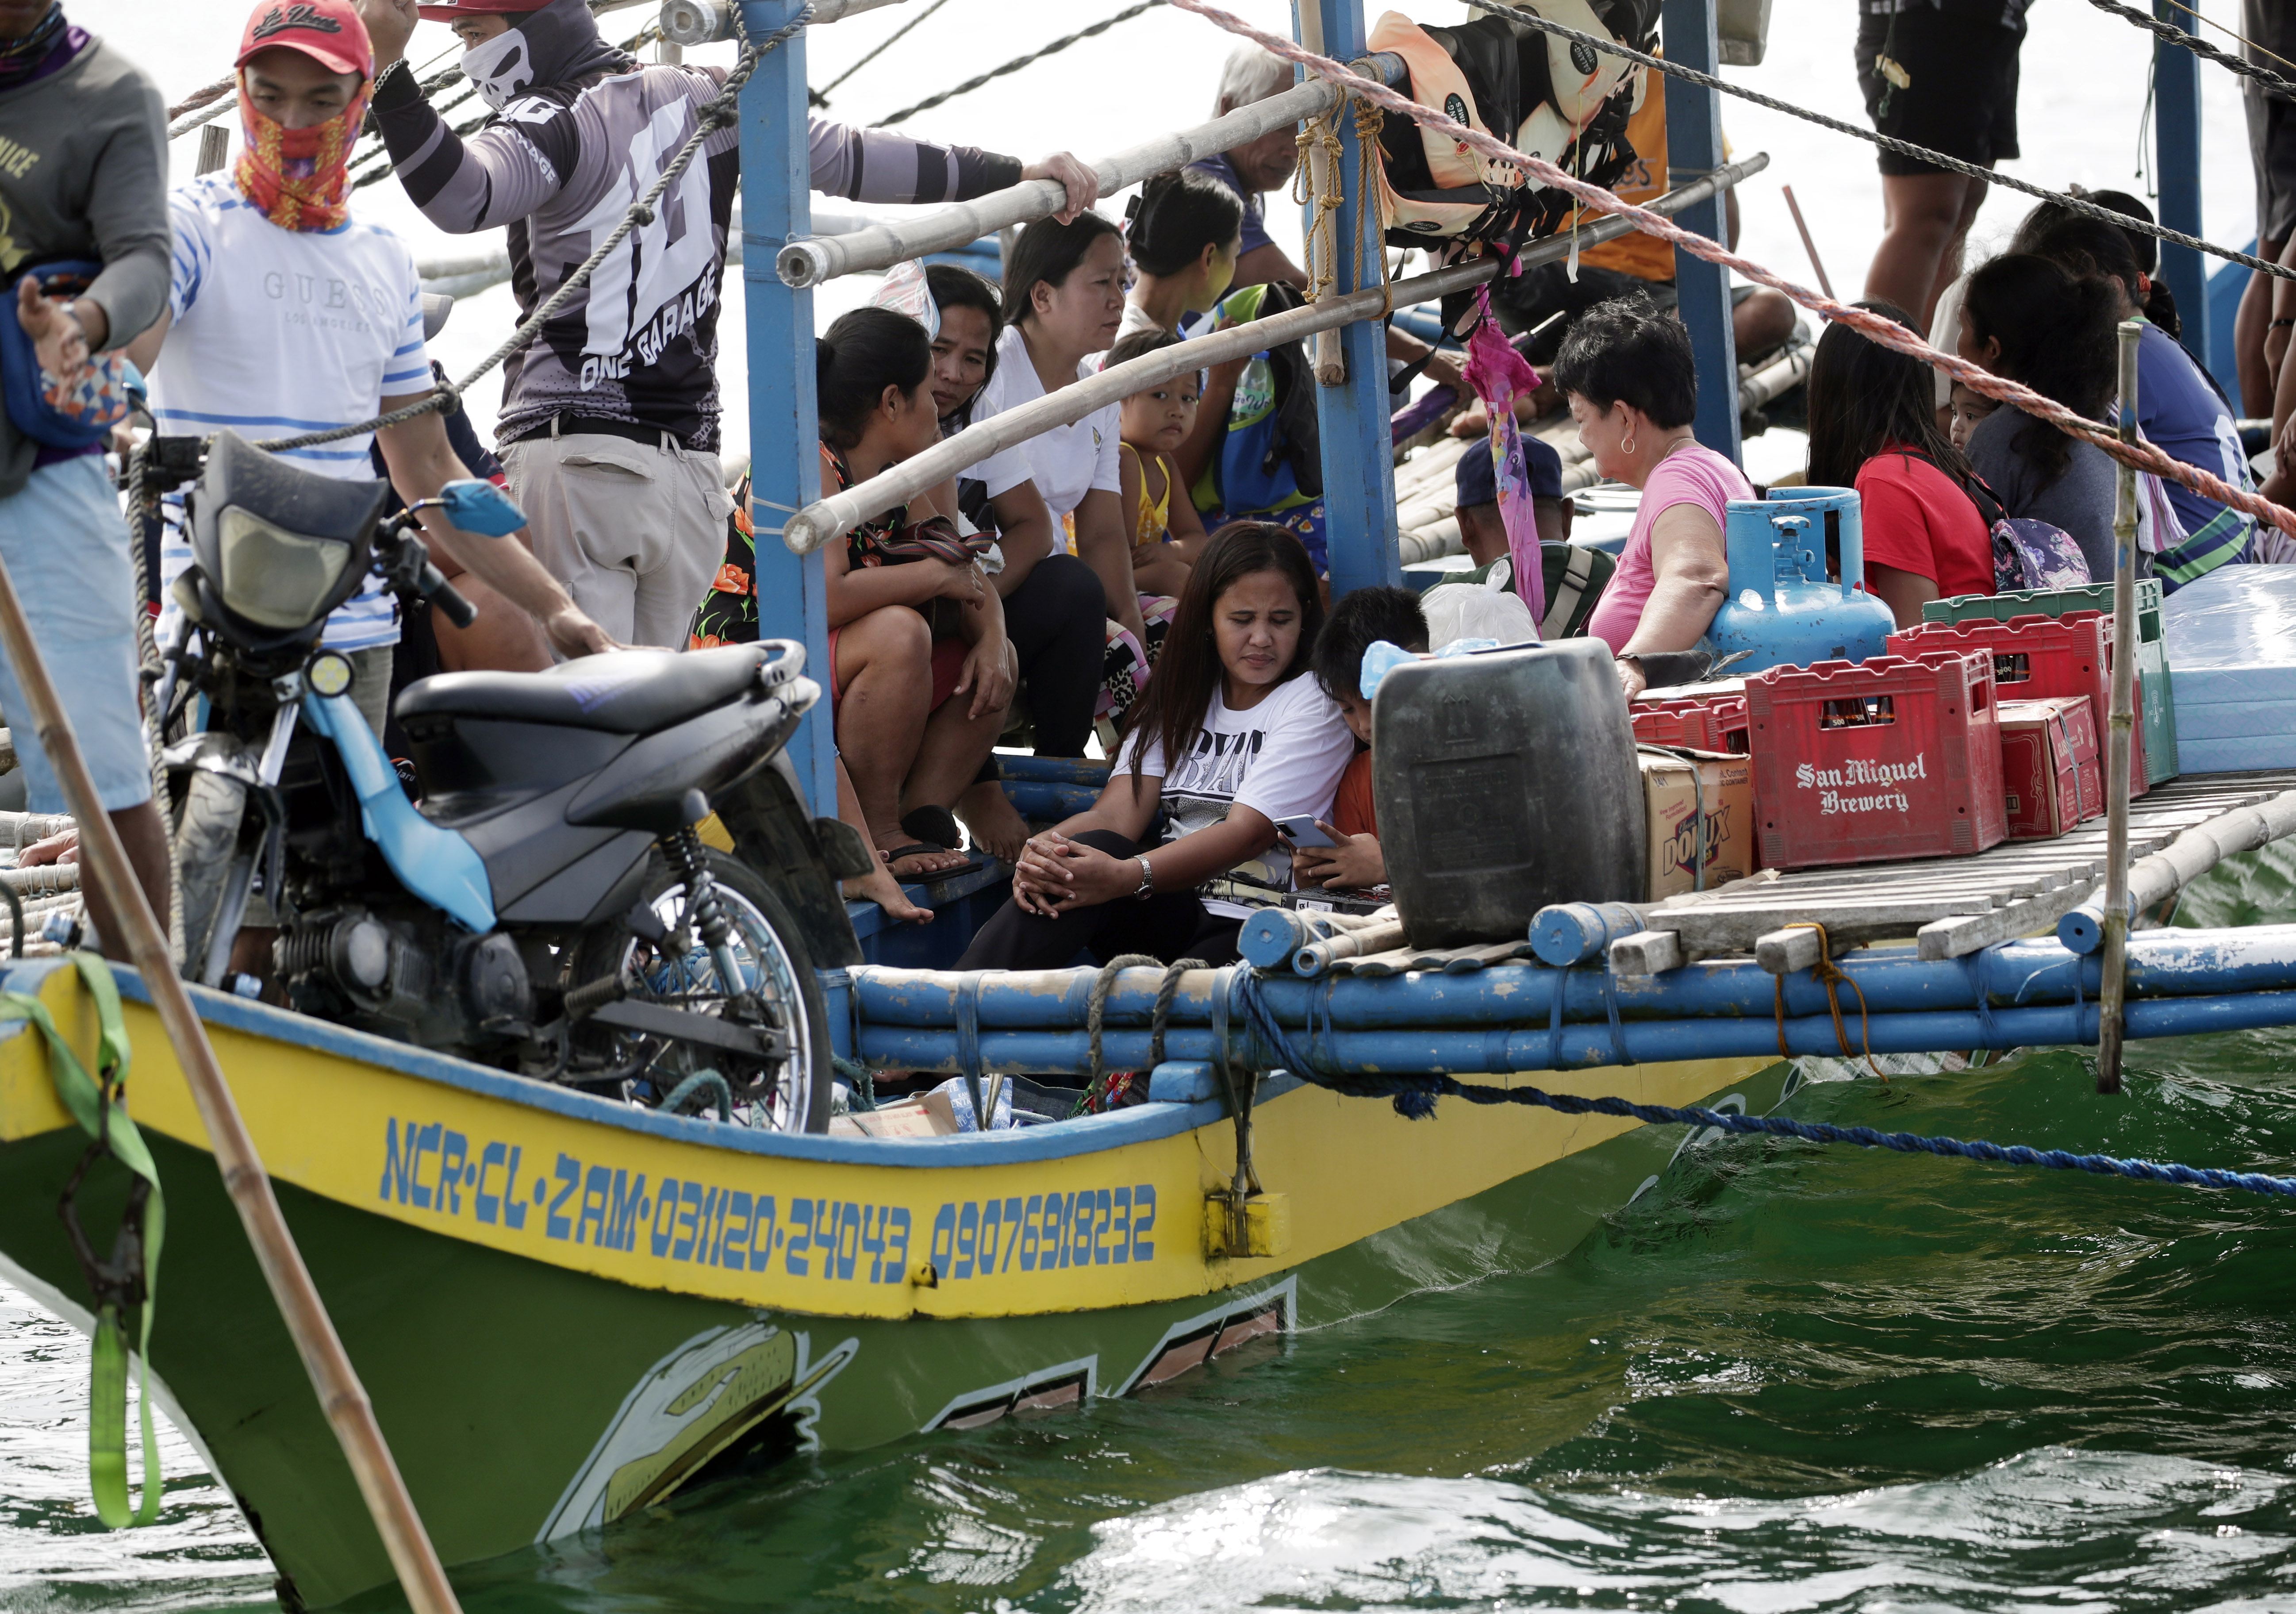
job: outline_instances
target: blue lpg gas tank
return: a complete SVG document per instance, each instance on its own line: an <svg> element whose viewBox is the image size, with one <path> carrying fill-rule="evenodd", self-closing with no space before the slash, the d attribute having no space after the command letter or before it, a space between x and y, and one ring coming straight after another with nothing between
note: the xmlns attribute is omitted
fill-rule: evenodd
<svg viewBox="0 0 2296 1614"><path fill-rule="evenodd" d="M1742 675L1780 665L1805 666L1825 660L1857 662L1885 652L1887 636L1896 628L1892 613L1882 601L1860 590L1864 575L1860 497L1853 489L1822 487L1775 488L1767 500L1728 503L1726 543L1731 592L1708 632L1718 659L1741 651L1753 652L1729 670ZM1838 533L1841 581L1827 580L1827 537Z"/></svg>

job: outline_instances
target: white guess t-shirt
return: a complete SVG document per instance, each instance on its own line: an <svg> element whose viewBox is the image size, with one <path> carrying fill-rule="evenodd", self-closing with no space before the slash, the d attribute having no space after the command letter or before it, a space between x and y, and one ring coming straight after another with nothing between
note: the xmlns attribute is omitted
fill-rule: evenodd
<svg viewBox="0 0 2296 1614"><path fill-rule="evenodd" d="M388 230L353 218L333 231L294 232L275 225L244 200L226 172L204 176L175 189L168 198L174 250L169 306L174 315L150 385L154 413L163 433L206 436L227 426L251 441L355 423L376 415L383 397L427 391L432 382L422 337L419 274L406 242ZM324 643L346 651L395 643L399 636L394 600L372 576L359 592L331 615ZM324 446L287 451L281 456L307 470L347 479L373 479L369 433ZM171 499L162 554L162 589L193 561L189 539L180 529L181 499Z"/></svg>
<svg viewBox="0 0 2296 1614"><path fill-rule="evenodd" d="M1161 801L1173 840L1221 823L1235 804L1251 807L1273 822L1304 814L1327 819L1340 778L1355 752L1355 741L1336 705L1311 674L1303 673L1275 687L1247 711L1231 711L1218 689L1189 755L1170 764L1152 739L1136 730L1123 748L1113 774L1119 778L1130 770L1135 751L1141 752L1141 775L1161 780ZM1206 909L1228 917L1248 918L1258 895L1261 902L1291 888L1291 856L1280 841L1267 852L1207 883Z"/></svg>
<svg viewBox="0 0 2296 1614"><path fill-rule="evenodd" d="M1033 480L1055 523L1072 513L1089 490L1120 491L1119 453L1120 404L1109 404L1070 425L1054 427L985 463L981 471L991 496L1008 489L1025 478ZM973 406L973 420L982 421L1046 396L1020 329L1008 326L999 339L997 369ZM1091 359L1079 365L1079 377L1090 373Z"/></svg>

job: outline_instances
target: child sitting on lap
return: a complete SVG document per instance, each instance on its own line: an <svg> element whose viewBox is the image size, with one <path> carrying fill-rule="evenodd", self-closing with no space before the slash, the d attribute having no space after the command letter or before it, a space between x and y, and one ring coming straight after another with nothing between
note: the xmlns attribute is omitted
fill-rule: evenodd
<svg viewBox="0 0 2296 1614"><path fill-rule="evenodd" d="M1997 400L1978 392L1963 382L1956 381L1950 389L1950 415L1949 436L1954 446L1965 453L1970 436L1978 424L1992 414L1999 406Z"/></svg>
<svg viewBox="0 0 2296 1614"><path fill-rule="evenodd" d="M1188 438L1202 389L1201 372L1190 372L1128 397L1120 408L1119 504L1132 525L1132 561L1136 588L1143 596L1181 594L1190 568L1207 538L1203 527L1171 456ZM1106 364L1116 365L1181 344L1179 337L1154 329L1126 336L1111 348Z"/></svg>
<svg viewBox="0 0 2296 1614"><path fill-rule="evenodd" d="M1371 643L1383 640L1407 651L1424 654L1430 632L1416 594L1406 587L1378 586L1357 589L1337 602L1311 652L1310 668L1337 705L1361 748L1341 775L1330 821L1318 825L1340 845L1331 848L1297 847L1292 858L1298 889L1364 889L1387 883L1373 799L1372 703L1360 691L1362 662Z"/></svg>

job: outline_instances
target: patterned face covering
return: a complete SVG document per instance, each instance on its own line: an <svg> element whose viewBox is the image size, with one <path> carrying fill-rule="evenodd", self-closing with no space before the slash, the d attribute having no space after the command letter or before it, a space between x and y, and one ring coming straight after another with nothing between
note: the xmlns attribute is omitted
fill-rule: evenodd
<svg viewBox="0 0 2296 1614"><path fill-rule="evenodd" d="M273 223L289 230L322 231L338 227L347 220L348 209L348 159L365 117L369 86L364 82L345 110L323 124L290 130L255 107L242 83L241 107L245 143L234 173L240 193Z"/></svg>
<svg viewBox="0 0 2296 1614"><path fill-rule="evenodd" d="M55 0L32 30L20 38L0 41L0 87L5 87L31 72L65 36L66 25L61 0Z"/></svg>

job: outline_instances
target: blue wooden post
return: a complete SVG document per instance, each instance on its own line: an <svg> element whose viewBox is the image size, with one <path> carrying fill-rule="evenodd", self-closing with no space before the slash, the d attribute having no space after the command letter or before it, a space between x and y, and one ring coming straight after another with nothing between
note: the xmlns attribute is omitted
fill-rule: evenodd
<svg viewBox="0 0 2296 1614"><path fill-rule="evenodd" d="M1703 444L1737 462L1741 449L1738 373L1727 271L1676 248L1676 280L1681 316L1691 339L1699 377L1694 435ZM1723 163L1718 94L1669 76L1664 79L1670 189L1696 180ZM1718 70L1715 0L1663 0L1663 53L1673 61L1714 75ZM1675 222L1690 231L1726 243L1725 200L1720 194L1676 213Z"/></svg>
<svg viewBox="0 0 2296 1614"><path fill-rule="evenodd" d="M1344 384L1316 387L1332 594L1335 599L1357 587L1402 581L1396 542L1396 514L1384 324L1375 319L1343 326ZM1371 200L1357 194L1357 143L1349 111L1341 113L1342 154L1335 160L1345 200L1336 220L1338 288L1342 291L1376 283L1383 271L1383 250L1374 221L1365 224L1360 211ZM1295 38L1303 9L1313 6L1320 17L1323 54L1345 62L1365 54L1367 35L1361 0L1294 0ZM1359 250L1365 266L1357 271Z"/></svg>
<svg viewBox="0 0 2296 1614"><path fill-rule="evenodd" d="M2203 236L2201 182L2202 130L2198 61L2185 47L2156 41L2154 62L2154 107L2159 217L2162 225L2198 238ZM2183 327L2182 340L2193 353L2209 354L2210 316L2206 267L2202 255L2191 249L2163 242L2161 246L2160 271L2174 296ZM2191 16L2165 0L2155 0L2155 15L2186 29L2194 26Z"/></svg>
<svg viewBox="0 0 2296 1614"><path fill-rule="evenodd" d="M819 497L818 438L813 356L815 325L811 291L785 287L774 267L777 251L788 239L811 233L805 36L801 31L763 58L741 95L741 142L748 376L752 481L757 530L755 581L761 636L800 640L806 646L808 671L824 692L791 741L789 751L816 815L832 815L836 806L824 567L819 553L802 559L790 553L779 536L787 514ZM796 0L742 0L744 21L752 39L785 24L798 10Z"/></svg>

